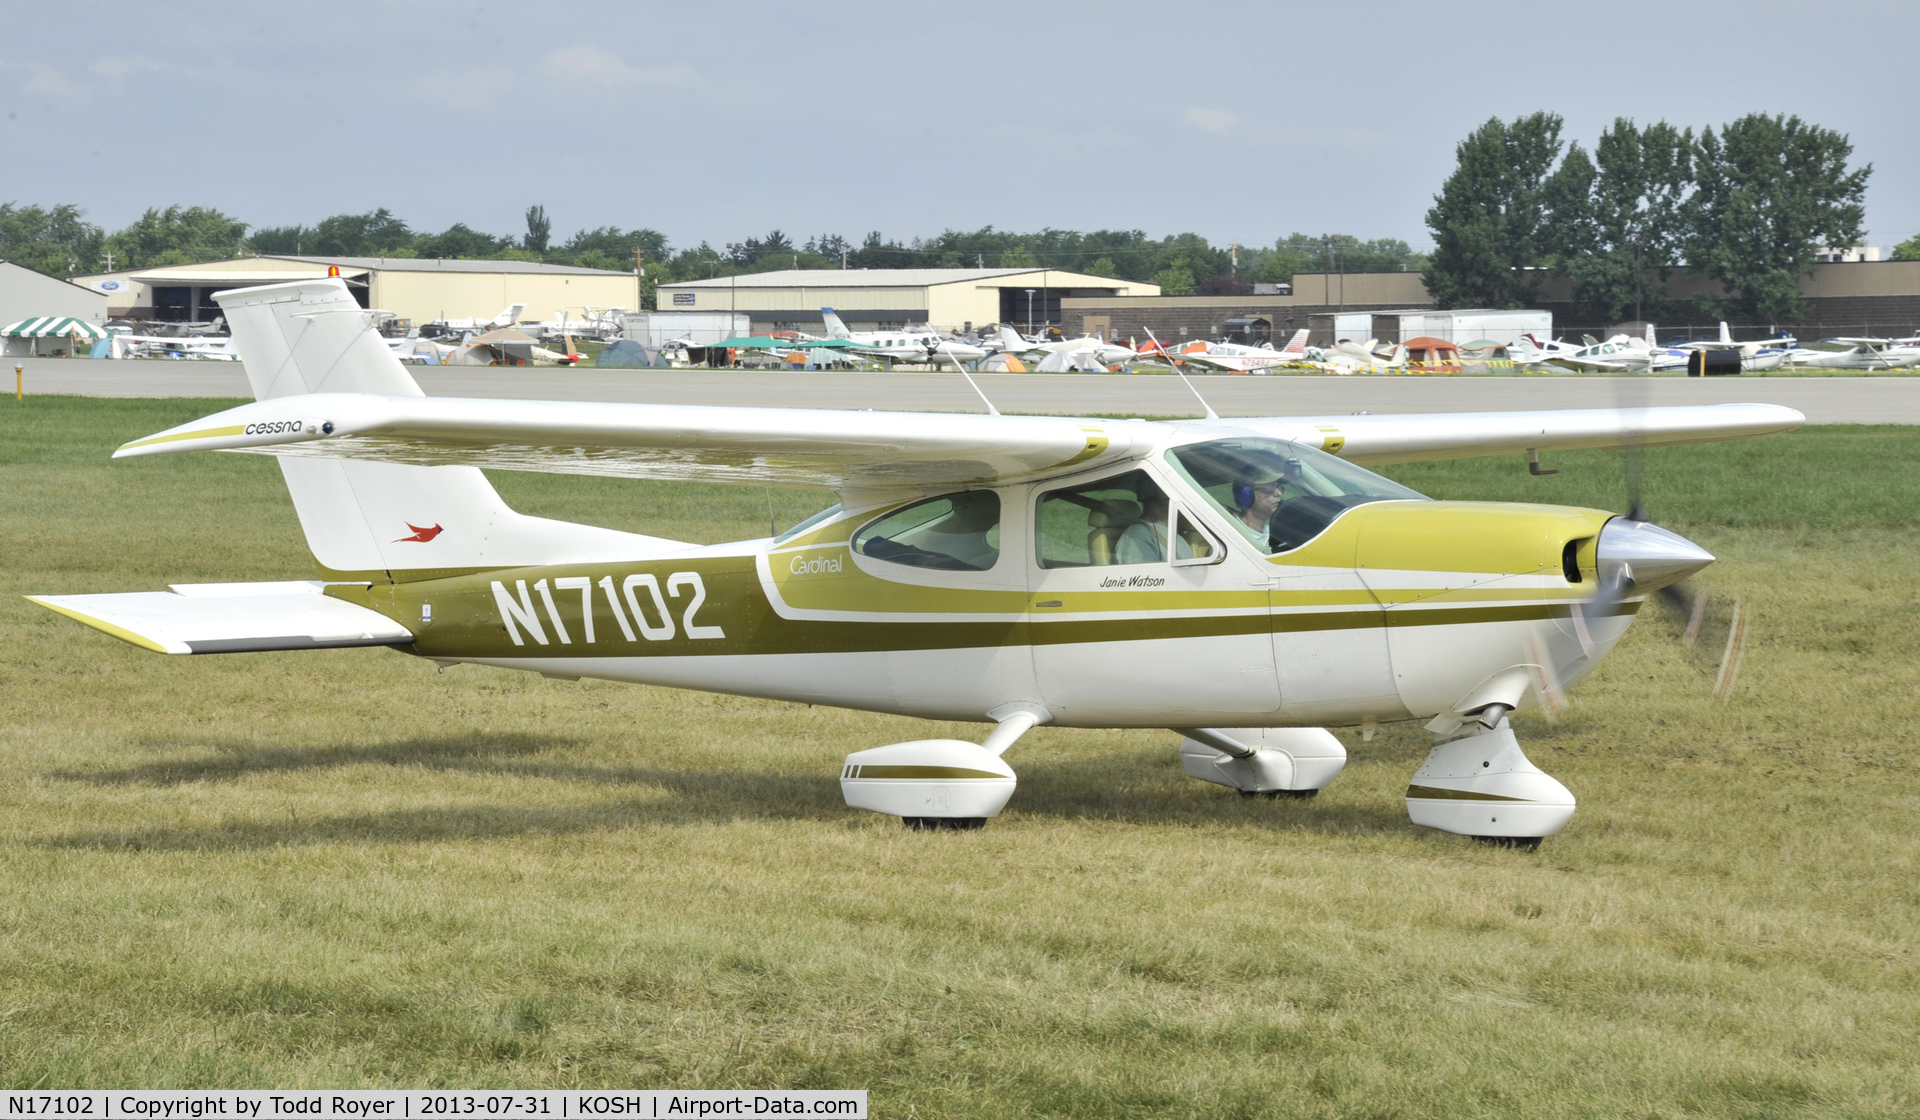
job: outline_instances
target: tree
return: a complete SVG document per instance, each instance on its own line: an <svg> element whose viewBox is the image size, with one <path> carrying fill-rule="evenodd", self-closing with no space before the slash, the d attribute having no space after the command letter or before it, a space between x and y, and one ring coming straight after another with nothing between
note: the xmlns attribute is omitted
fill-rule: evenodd
<svg viewBox="0 0 1920 1120"><path fill-rule="evenodd" d="M1018 268L1037 268L1039 263L1034 254L1024 246L1015 246L1004 250L998 260L998 267L1007 269Z"/></svg>
<svg viewBox="0 0 1920 1120"><path fill-rule="evenodd" d="M1561 118L1557 114L1538 112L1506 124L1493 117L1456 146L1457 164L1425 218L1437 244L1424 278L1431 296L1443 307L1475 305L1515 309L1536 301L1542 277L1538 266L1550 255L1544 187L1560 151Z"/></svg>
<svg viewBox="0 0 1920 1120"><path fill-rule="evenodd" d="M542 205L537 204L529 207L525 214L527 232L523 239L523 248L532 253L545 255L548 247L551 231L551 223Z"/></svg>
<svg viewBox="0 0 1920 1120"><path fill-rule="evenodd" d="M1086 270L1089 274L1102 277L1117 277L1118 273L1116 266L1112 258L1107 256L1103 256L1094 260L1090 265L1086 266Z"/></svg>
<svg viewBox="0 0 1920 1120"><path fill-rule="evenodd" d="M1549 215L1547 239L1557 268L1572 280L1574 298L1607 319L1641 318L1664 302L1664 284L1679 261L1688 226L1687 202L1692 184L1692 132L1659 122L1641 130L1629 119L1619 118L1599 137L1592 160L1576 142L1544 188Z"/></svg>
<svg viewBox="0 0 1920 1120"><path fill-rule="evenodd" d="M1172 296L1182 296L1195 294L1197 283L1184 258L1177 258L1154 276L1152 282L1159 286L1163 295Z"/></svg>
<svg viewBox="0 0 1920 1120"><path fill-rule="evenodd" d="M610 267L629 270L635 266L636 252L642 254L648 266L657 262L664 265L672 253L665 235L653 229L643 228L625 230L610 225L578 231L551 255L563 263L570 263L583 267ZM611 266L586 262L590 254L597 260L618 262Z"/></svg>
<svg viewBox="0 0 1920 1120"><path fill-rule="evenodd" d="M143 268L172 264L194 263L241 256L246 247L247 224L212 208L171 206L163 210L149 208L137 221L108 238L107 247L115 253L116 267Z"/></svg>
<svg viewBox="0 0 1920 1120"><path fill-rule="evenodd" d="M1797 116L1750 114L1718 130L1703 129L1692 148L1697 189L1689 208L1692 220L1687 247L1688 262L1722 284L1729 296L1723 309L1776 321L1791 321L1800 315L1799 280L1812 274L1815 252L1823 246L1850 246L1862 240L1864 190L1872 165L1848 170L1851 144L1845 135L1802 122Z"/></svg>
<svg viewBox="0 0 1920 1120"><path fill-rule="evenodd" d="M486 259L496 257L514 244L511 238L497 237L474 230L462 223L456 223L440 234L421 236L413 246L418 256L424 258L463 259Z"/></svg>
<svg viewBox="0 0 1920 1120"><path fill-rule="evenodd" d="M1909 261L1920 260L1920 233L1895 246L1892 251L1891 259Z"/></svg>
<svg viewBox="0 0 1920 1120"><path fill-rule="evenodd" d="M22 206L0 203L0 257L56 276L65 277L94 270L101 260L105 236L101 228L83 220L80 209L72 204L59 204L49 209L34 205Z"/></svg>

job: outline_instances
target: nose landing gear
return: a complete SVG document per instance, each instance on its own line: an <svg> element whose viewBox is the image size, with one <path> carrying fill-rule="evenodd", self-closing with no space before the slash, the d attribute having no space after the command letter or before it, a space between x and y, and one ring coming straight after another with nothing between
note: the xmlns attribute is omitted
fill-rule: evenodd
<svg viewBox="0 0 1920 1120"><path fill-rule="evenodd" d="M1438 743L1410 782L1405 798L1413 823L1471 837L1498 846L1536 850L1542 838L1558 833L1574 815L1575 799L1565 786L1533 765L1521 749L1506 717L1499 713L1491 727L1478 720L1456 728L1465 733Z"/></svg>

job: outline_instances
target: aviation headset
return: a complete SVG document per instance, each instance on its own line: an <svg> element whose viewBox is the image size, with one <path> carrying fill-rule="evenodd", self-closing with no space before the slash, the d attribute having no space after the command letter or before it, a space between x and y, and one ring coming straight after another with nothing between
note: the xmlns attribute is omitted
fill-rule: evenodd
<svg viewBox="0 0 1920 1120"><path fill-rule="evenodd" d="M1254 488L1250 483L1241 482L1233 484L1232 495L1238 509L1247 509L1252 506ZM1299 461L1295 459L1288 459L1285 464L1296 476L1299 469ZM1272 481L1284 484L1288 473L1284 471Z"/></svg>

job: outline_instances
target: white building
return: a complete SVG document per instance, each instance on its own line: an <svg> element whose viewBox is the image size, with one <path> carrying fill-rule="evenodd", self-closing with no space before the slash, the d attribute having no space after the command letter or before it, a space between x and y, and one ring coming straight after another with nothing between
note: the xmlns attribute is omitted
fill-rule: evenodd
<svg viewBox="0 0 1920 1120"><path fill-rule="evenodd" d="M659 311L714 311L750 315L755 333L790 329L822 334L822 307L831 307L851 329L963 331L1002 322L1030 331L1062 323L1061 300L1067 298L1160 295L1159 286L1052 269L980 268L956 269L787 270L659 285L655 301Z"/></svg>
<svg viewBox="0 0 1920 1120"><path fill-rule="evenodd" d="M1419 337L1433 337L1459 345L1485 340L1504 346L1517 342L1522 335L1532 333L1544 339L1552 337L1552 312L1539 310L1463 309L1457 310L1408 309L1404 310L1339 313L1333 316L1334 339L1361 342L1370 338L1396 343Z"/></svg>
<svg viewBox="0 0 1920 1120"><path fill-rule="evenodd" d="M9 261L0 260L0 327L34 317L71 317L100 325L106 322L108 297L96 291Z"/></svg>

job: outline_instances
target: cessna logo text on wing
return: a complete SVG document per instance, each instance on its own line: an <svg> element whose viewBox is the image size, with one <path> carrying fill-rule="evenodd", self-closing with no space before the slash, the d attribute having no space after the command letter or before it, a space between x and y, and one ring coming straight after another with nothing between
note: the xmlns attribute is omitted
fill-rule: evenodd
<svg viewBox="0 0 1920 1120"><path fill-rule="evenodd" d="M302 420L283 421L265 421L245 424L243 435L270 435L300 432L305 429L306 422Z"/></svg>

